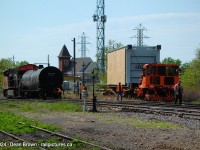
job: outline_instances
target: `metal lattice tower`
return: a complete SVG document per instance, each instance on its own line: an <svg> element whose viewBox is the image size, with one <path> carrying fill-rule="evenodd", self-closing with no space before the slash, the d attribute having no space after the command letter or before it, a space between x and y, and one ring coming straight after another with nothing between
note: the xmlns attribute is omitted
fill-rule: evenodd
<svg viewBox="0 0 200 150"><path fill-rule="evenodd" d="M86 56L86 50L87 52L86 44L92 44L88 42L87 41L88 36L87 38L84 32L83 33L81 37L80 35L81 41L76 44L81 44L81 58L85 58Z"/></svg>
<svg viewBox="0 0 200 150"><path fill-rule="evenodd" d="M97 8L96 12L93 16L93 21L96 22L97 22L97 27L96 25L97 31L97 37L96 35L97 41L97 66L99 69L99 70L104 72L105 68L105 23L107 19L107 17L104 13L105 6L104 1L105 0L97 0Z"/></svg>
<svg viewBox="0 0 200 150"><path fill-rule="evenodd" d="M146 36L143 34L144 29L145 30L148 30L143 26L141 25L143 24L139 24L139 26L134 28L135 29L132 29L137 31L137 35L133 36L136 38L137 38L137 46L141 46L139 47L144 46L143 43L143 39L146 38L150 38Z"/></svg>

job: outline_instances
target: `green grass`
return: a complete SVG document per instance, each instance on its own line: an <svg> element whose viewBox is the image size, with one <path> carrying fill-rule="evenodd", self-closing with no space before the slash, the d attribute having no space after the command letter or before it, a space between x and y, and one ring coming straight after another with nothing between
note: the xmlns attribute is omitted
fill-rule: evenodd
<svg viewBox="0 0 200 150"><path fill-rule="evenodd" d="M145 121L141 119L136 120L138 121L132 122L127 122L127 124L140 128L167 128L174 129L182 127L178 124L175 124L167 122L165 122L157 120L146 121L145 119Z"/></svg>
<svg viewBox="0 0 200 150"><path fill-rule="evenodd" d="M39 123L21 116L10 112L0 112L0 130L1 130L14 134L30 133L34 133L36 130L32 128L29 127L29 125L34 125L43 128L53 131L54 131L59 128L58 127L50 125ZM18 122L23 122L26 124L24 125L18 124Z"/></svg>
<svg viewBox="0 0 200 150"><path fill-rule="evenodd" d="M45 124L39 123L30 119L28 119L19 115L17 115L21 112L30 112L42 114L43 113L50 113L51 111L58 112L78 112L82 111L82 110L81 106L70 103L66 101L48 102L42 102L36 101L32 102L12 101L2 101L4 100L0 101L0 130L1 130L14 134L34 133L36 130L32 128L29 128L29 125L33 125L52 131L59 129L59 127ZM72 143L72 147L56 147L61 150L66 149L74 150L78 148L79 149L83 149L87 147L86 145L76 141L77 140L72 140L74 141L69 141L69 143ZM42 139L37 142L38 144L43 143L62 143L59 138L51 138L49 139ZM0 147L0 150L3 149L12 149L21 150L25 148L21 147L11 147L7 146L9 147ZM19 122L23 122L27 125L22 125L17 123ZM26 149L34 149L36 148L26 147ZM50 149L55 149L55 147L50 147ZM96 148L91 148L94 150L99 150ZM0 143L4 141L0 139ZM80 139L82 138L77 138Z"/></svg>
<svg viewBox="0 0 200 150"><path fill-rule="evenodd" d="M38 112L44 113L48 111L70 112L78 112L82 110L81 106L79 105L74 104L66 101L51 102L37 102L39 101L31 102L13 101L3 101L0 106L0 110L8 110L13 111L11 110L16 110L24 112Z"/></svg>
<svg viewBox="0 0 200 150"><path fill-rule="evenodd" d="M164 122L156 119L150 120L143 118L123 118L119 120L120 119L113 118L108 120L105 122L110 123L115 123L124 124L128 125L126 124L139 128L168 128L172 129L181 128L181 125L167 122Z"/></svg>
<svg viewBox="0 0 200 150"><path fill-rule="evenodd" d="M196 99L196 100L191 101L195 104L200 104L200 99Z"/></svg>
<svg viewBox="0 0 200 150"><path fill-rule="evenodd" d="M38 107L46 109L53 111L63 111L72 112L76 112L81 111L81 107L82 106L78 105L64 101L59 101L61 102L51 103L46 103L48 102L44 103L38 103L36 104L37 106Z"/></svg>

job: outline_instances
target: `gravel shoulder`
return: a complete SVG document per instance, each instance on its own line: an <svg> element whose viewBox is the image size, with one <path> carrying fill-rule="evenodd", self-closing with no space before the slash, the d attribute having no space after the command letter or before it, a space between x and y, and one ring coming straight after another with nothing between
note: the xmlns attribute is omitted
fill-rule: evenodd
<svg viewBox="0 0 200 150"><path fill-rule="evenodd" d="M47 112L40 114L41 113L25 112L21 112L20 114L38 121L49 124L57 125L61 128L61 132L74 137L81 137L87 139L96 143L100 145L108 147L112 149L116 149L145 150L143 149L152 150L188 150L196 150L200 149L200 121L196 120L188 120L174 116L165 116L159 115L138 113L128 112L95 113L87 112L86 113L80 112L71 113L67 112ZM170 124L167 126L163 126L159 124L162 121Z"/></svg>

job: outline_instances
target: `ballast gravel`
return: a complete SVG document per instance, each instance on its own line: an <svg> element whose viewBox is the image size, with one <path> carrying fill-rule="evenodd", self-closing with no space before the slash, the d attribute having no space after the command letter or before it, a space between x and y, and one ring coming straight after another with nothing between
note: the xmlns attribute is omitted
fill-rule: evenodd
<svg viewBox="0 0 200 150"><path fill-rule="evenodd" d="M196 120L181 118L177 116L165 116L161 115L140 113L128 112L100 112L96 113L88 112L77 112L73 113L65 112L47 112L40 114L38 113L24 112L20 114L25 116L44 123L56 125L62 127L60 132L73 137L80 137L111 149L122 150L200 150L200 121ZM169 126L163 126L159 124L155 124L158 122L165 122L170 123ZM151 122L156 123L152 126Z"/></svg>

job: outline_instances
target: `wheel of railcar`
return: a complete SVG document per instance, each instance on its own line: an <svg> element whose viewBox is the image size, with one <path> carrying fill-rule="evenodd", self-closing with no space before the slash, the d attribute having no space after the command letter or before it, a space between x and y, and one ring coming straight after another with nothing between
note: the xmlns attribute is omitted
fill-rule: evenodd
<svg viewBox="0 0 200 150"><path fill-rule="evenodd" d="M147 89L145 88L143 89L142 90L142 97L140 98L144 99L145 97L146 92L147 94Z"/></svg>

